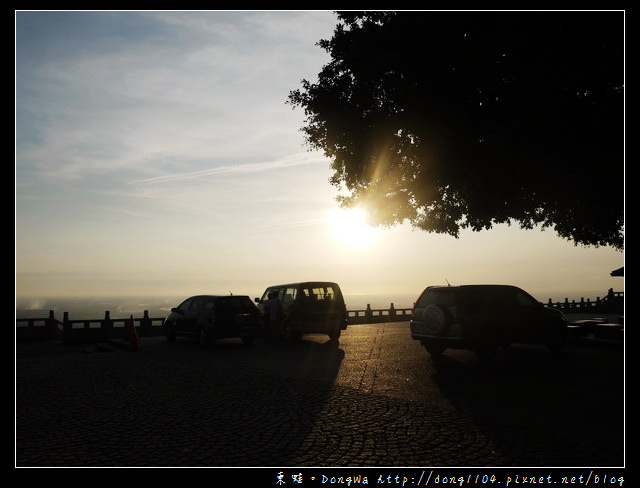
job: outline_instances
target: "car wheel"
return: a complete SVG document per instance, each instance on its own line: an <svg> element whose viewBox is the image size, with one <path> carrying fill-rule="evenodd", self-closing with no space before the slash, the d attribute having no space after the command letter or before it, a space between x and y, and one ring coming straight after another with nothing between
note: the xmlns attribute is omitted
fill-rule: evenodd
<svg viewBox="0 0 640 488"><path fill-rule="evenodd" d="M428 305L423 312L423 320L426 330L430 334L441 334L445 329L447 324L446 315L443 309L437 305Z"/></svg>
<svg viewBox="0 0 640 488"><path fill-rule="evenodd" d="M476 355L481 361L485 362L489 362L493 360L497 354L498 344L496 340L493 336L489 334L485 334L477 341L476 346L474 351Z"/></svg>
<svg viewBox="0 0 640 488"><path fill-rule="evenodd" d="M547 346L552 353L558 353L564 348L566 341L566 330L563 326L559 326L552 331L547 341Z"/></svg>
<svg viewBox="0 0 640 488"><path fill-rule="evenodd" d="M341 335L341 330L339 329L335 329L328 334L331 341L338 341Z"/></svg>
<svg viewBox="0 0 640 488"><path fill-rule="evenodd" d="M166 339L170 342L174 342L176 339L177 335L175 332L175 326L174 324L169 322L165 324L165 335Z"/></svg>
<svg viewBox="0 0 640 488"><path fill-rule="evenodd" d="M282 338L287 342L294 342L298 341L302 338L302 334L296 326L290 321L284 321L281 326L282 332Z"/></svg>
<svg viewBox="0 0 640 488"><path fill-rule="evenodd" d="M427 351L431 356L433 356L437 357L442 355L446 348L443 345L427 342L423 344L423 345Z"/></svg>
<svg viewBox="0 0 640 488"><path fill-rule="evenodd" d="M198 336L199 344L202 346L208 346L210 342L205 329L204 327L200 327L199 329Z"/></svg>

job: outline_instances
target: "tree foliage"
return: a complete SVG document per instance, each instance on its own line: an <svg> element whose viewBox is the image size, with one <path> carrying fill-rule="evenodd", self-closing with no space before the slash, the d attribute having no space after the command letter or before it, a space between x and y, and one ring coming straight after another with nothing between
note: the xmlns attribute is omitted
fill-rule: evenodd
<svg viewBox="0 0 640 488"><path fill-rule="evenodd" d="M521 228L550 227L561 237L585 246L608 246L624 249L624 12L559 12L388 12L338 12L338 22L331 39L317 42L332 58L321 70L316 84L302 79L302 88L289 92L288 104L305 110L305 126L301 129L310 148L321 149L332 162L332 183L344 193L337 198L342 206L364 205L375 224L390 226L407 221L415 228L459 237L460 229L484 230L498 223L517 223Z"/></svg>

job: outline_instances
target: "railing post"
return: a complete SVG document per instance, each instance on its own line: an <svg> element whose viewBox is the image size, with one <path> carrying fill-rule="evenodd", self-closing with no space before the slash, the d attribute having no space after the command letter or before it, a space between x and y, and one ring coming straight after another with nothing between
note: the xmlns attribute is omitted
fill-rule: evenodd
<svg viewBox="0 0 640 488"><path fill-rule="evenodd" d="M63 315L63 338L62 336L63 341L70 340L71 338L72 329L72 325L69 319L69 312L64 312Z"/></svg>
<svg viewBox="0 0 640 488"><path fill-rule="evenodd" d="M56 339L59 334L57 323L54 316L54 310L49 310L49 316L46 323L47 330L47 334L48 338L52 339Z"/></svg>
<svg viewBox="0 0 640 488"><path fill-rule="evenodd" d="M114 326L113 321L110 317L110 311L105 311L105 316L101 323L101 333L104 339L110 339L112 338Z"/></svg>
<svg viewBox="0 0 640 488"><path fill-rule="evenodd" d="M151 323L148 310L144 310L143 317L140 324L140 330L143 335L151 335L152 324Z"/></svg>
<svg viewBox="0 0 640 488"><path fill-rule="evenodd" d="M113 328L113 322L110 317L110 311L105 311L105 316L101 324L101 328L105 329L106 330L112 330Z"/></svg>

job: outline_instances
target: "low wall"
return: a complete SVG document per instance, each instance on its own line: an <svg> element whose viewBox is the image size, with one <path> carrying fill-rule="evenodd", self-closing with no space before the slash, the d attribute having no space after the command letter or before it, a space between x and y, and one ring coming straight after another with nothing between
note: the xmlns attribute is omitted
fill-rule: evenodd
<svg viewBox="0 0 640 488"><path fill-rule="evenodd" d="M348 310L348 323L351 324L375 323L404 321L409 321L411 318L412 310L411 308L395 309L394 304L391 302L389 309L372 309L368 303L366 310Z"/></svg>
<svg viewBox="0 0 640 488"><path fill-rule="evenodd" d="M131 318L111 319L109 311L105 311L105 316L101 319L91 319L73 320L69 318L69 313L65 311L62 322L56 319L52 310L47 318L16 319L16 341L55 340L71 343L85 343L107 341L113 339L128 338L130 322L134 322L139 337L163 336L163 326L165 318L151 318L145 309L142 318ZM550 298L546 306L560 310L565 314L624 314L624 292L615 292L602 299L598 298L594 301L583 298L579 301L552 302ZM412 308L396 309L392 302L389 308L373 309L368 304L365 310L348 310L348 324L354 324L397 322L408 322L411 318Z"/></svg>
<svg viewBox="0 0 640 488"><path fill-rule="evenodd" d="M112 339L129 338L131 321L135 325L137 334L141 337L159 336L163 334L163 326L165 318L149 318L148 311L144 310L142 318L131 318L111 319L110 312L106 310L104 319L91 319L73 320L69 318L69 313L65 311L62 322L56 319L53 311L49 311L49 317L43 318L16 319L16 341L51 340L59 340L66 343L86 343L107 341Z"/></svg>
<svg viewBox="0 0 640 488"><path fill-rule="evenodd" d="M582 297L579 302L575 300L569 301L566 297L564 302L553 302L550 298L546 306L560 310L565 314L578 313L597 313L620 314L624 314L624 292L615 292L611 291L608 295L603 298L598 297L595 301Z"/></svg>

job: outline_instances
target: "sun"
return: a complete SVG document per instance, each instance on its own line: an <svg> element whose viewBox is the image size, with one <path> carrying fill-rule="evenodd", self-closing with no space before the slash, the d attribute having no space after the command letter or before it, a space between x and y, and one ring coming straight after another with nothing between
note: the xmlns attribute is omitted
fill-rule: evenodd
<svg viewBox="0 0 640 488"><path fill-rule="evenodd" d="M357 208L352 208L348 209L340 208L331 211L330 219L333 226L333 231L336 236L344 245L354 248L362 248L372 244L380 233L380 229L369 225L367 221L366 213Z"/></svg>

